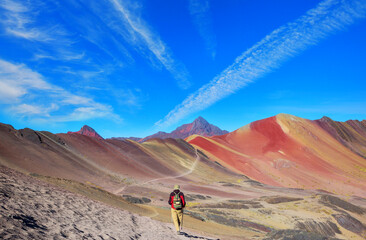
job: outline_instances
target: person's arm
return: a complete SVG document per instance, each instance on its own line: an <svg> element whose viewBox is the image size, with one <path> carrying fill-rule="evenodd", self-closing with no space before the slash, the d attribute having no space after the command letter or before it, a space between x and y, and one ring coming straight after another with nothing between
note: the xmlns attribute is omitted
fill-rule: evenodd
<svg viewBox="0 0 366 240"><path fill-rule="evenodd" d="M172 194L170 194L168 202L169 205L173 204L172 203Z"/></svg>
<svg viewBox="0 0 366 240"><path fill-rule="evenodd" d="M181 197L183 205L183 209L186 205L186 203L185 198L183 193L181 191Z"/></svg>

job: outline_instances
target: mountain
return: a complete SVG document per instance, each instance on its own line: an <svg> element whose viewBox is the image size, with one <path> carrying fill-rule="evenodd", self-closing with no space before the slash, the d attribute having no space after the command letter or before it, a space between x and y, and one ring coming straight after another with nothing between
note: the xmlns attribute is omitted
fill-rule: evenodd
<svg viewBox="0 0 366 240"><path fill-rule="evenodd" d="M222 136L205 137L196 135L188 137L186 141L203 152L211 159L232 170L245 175L254 180L274 186L311 189L320 188L329 192L347 194L361 194L365 196L366 166L366 160L354 151L362 152L366 147L363 136L364 122L358 123L352 122L335 124L330 120L312 121L286 114L280 114L273 117L253 122L237 130ZM353 142L350 146L346 147L344 142Z"/></svg>
<svg viewBox="0 0 366 240"><path fill-rule="evenodd" d="M103 139L90 127L84 126L79 132L57 135L47 132L27 129L16 130L9 125L0 124L0 163L23 171L66 178L84 182L92 180L96 184L114 192L122 179L127 182L142 179L164 178L168 176L179 176L186 171L187 176L179 179L184 182L202 179L206 182L223 181L237 177L249 179L268 185L287 188L322 189L329 192L353 195L366 196L364 189L366 162L363 154L366 147L364 127L365 121L336 122L328 118L313 121L286 114L280 114L273 117L256 121L225 135L203 136L207 132L214 132L215 128L202 118L196 119L193 123L183 125L171 133L170 138L162 139L167 136L159 132L160 138L152 138L140 143L127 139ZM198 164L194 148L199 150L200 160ZM195 132L203 135L188 135ZM184 140L177 137L189 136Z"/></svg>
<svg viewBox="0 0 366 240"><path fill-rule="evenodd" d="M102 137L92 128L86 125L84 125L79 131L75 132L71 132L70 130L67 134L79 134L91 137L98 139L103 139L103 137Z"/></svg>
<svg viewBox="0 0 366 240"><path fill-rule="evenodd" d="M355 120L350 120L343 122L334 121L328 117L323 117L323 118L313 121L317 124L345 146L350 149L354 152L363 157L366 158L366 120L361 121Z"/></svg>
<svg viewBox="0 0 366 240"><path fill-rule="evenodd" d="M24 172L74 180L84 183L89 182L115 193L122 186L129 185L133 182L148 179L164 179L173 176L182 176L173 182L184 183L195 181L216 182L218 178L224 181L233 181L242 176L227 169L209 160L202 153L196 153L194 148L182 139L151 139L141 144L131 140L105 139L87 136L83 132L54 134L43 131L35 131L29 128L17 130L10 125L0 123L0 164ZM88 133L93 133L91 129L84 126ZM162 198L165 198L165 193L161 192ZM165 181L168 186L169 181Z"/></svg>
<svg viewBox="0 0 366 240"><path fill-rule="evenodd" d="M73 203L75 199L63 199L60 194L55 193L60 201L50 207L54 197L46 199L34 197L38 194L53 194L55 187L63 188L62 192L71 191L88 198L113 206L116 214L119 206L129 211L135 211L160 221L170 222L170 214L166 199L175 184L179 184L183 190L187 199L185 228L203 231L224 239L238 239L245 235L248 239L276 239L280 236L307 239L322 239L327 236L336 239L364 239L366 232L366 203L365 199L366 159L359 154L365 145L363 141L363 121L336 122L327 118L313 121L285 114L280 114L269 118L256 121L225 135L207 137L198 135L191 135L185 139L171 138L164 139L154 138L141 143L128 139L101 139L77 133L63 134L54 134L44 131L35 131L28 128L17 130L10 125L0 124L0 200L8 204L0 210L2 215L7 216L0 229L31 228L44 225L47 233L60 234L51 230L54 223L48 223L47 219L54 219L55 214L60 214L70 222L70 211L64 211L65 202ZM76 223L66 226L69 232L82 234L78 225L79 219L72 218ZM86 216L92 209L88 208L75 209L74 217ZM38 212L29 212L28 206L16 204L12 199L17 196ZM21 181L22 177L16 171L25 173L27 179L40 179L39 184L31 180ZM100 229L87 223L88 232ZM144 224L138 231L150 231L149 227ZM52 183L52 188L45 190L45 182ZM28 226L25 221L33 223ZM118 223L121 219L113 219Z"/></svg>
<svg viewBox="0 0 366 240"><path fill-rule="evenodd" d="M208 137L213 136L223 135L228 133L228 131L224 130L222 130L218 127L207 122L204 118L200 117L196 119L191 123L180 126L170 133L168 133L160 131L158 133L151 135L139 140L139 142L143 142L149 139L156 138L166 139L167 138L175 138L184 139L192 135L199 135Z"/></svg>

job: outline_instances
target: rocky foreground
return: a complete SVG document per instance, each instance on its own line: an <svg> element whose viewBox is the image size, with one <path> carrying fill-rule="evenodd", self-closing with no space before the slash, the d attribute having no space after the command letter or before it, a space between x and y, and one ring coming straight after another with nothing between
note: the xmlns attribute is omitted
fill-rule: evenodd
<svg viewBox="0 0 366 240"><path fill-rule="evenodd" d="M48 184L10 169L2 167L0 167L0 239L147 239L151 240L172 239L208 239L203 237L195 236L186 233L183 235L178 236L172 224L164 223L124 211L67 191Z"/></svg>

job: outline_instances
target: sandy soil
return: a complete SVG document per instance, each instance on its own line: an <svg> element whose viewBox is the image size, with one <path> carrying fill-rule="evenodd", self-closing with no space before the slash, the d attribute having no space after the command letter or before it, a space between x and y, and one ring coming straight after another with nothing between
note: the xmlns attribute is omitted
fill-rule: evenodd
<svg viewBox="0 0 366 240"><path fill-rule="evenodd" d="M3 239L147 239L152 240L157 239L209 239L209 238L198 236L188 232L178 236L173 228L172 224L163 223L149 218L141 216L88 199L80 195L69 192L7 168L0 167L0 199L1 203L0 212L0 238Z"/></svg>

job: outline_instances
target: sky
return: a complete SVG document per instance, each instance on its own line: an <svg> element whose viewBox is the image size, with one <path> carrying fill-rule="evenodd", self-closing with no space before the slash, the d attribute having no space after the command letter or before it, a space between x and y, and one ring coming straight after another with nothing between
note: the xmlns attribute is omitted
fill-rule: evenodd
<svg viewBox="0 0 366 240"><path fill-rule="evenodd" d="M78 130L84 125L92 126L102 137L144 137L159 131L170 132L182 124L191 122L200 116L223 129L233 131L251 122L282 113L286 113L313 120L326 116L338 121L366 119L366 0L229 0L225 1L215 0L102 0L98 1L78 0L0 0L0 122L13 125L17 129L25 127L59 133Z"/></svg>

